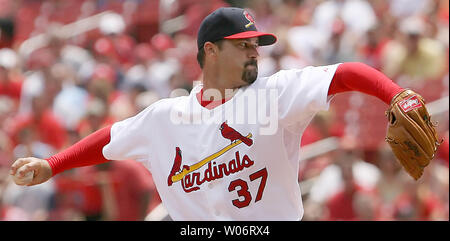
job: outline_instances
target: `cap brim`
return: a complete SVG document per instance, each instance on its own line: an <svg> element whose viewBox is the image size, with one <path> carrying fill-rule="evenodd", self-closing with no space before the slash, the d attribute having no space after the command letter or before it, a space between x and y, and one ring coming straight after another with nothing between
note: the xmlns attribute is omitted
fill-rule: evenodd
<svg viewBox="0 0 450 241"><path fill-rule="evenodd" d="M261 46L270 45L274 44L277 40L276 36L272 34L268 33L261 32L255 31L245 31L247 32L243 32L224 37L224 39L245 39L249 38L258 37L258 45Z"/></svg>

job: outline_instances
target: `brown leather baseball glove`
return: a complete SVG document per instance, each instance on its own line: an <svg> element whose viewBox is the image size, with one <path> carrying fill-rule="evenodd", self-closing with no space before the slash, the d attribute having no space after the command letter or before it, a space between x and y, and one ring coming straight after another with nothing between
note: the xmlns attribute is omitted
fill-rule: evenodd
<svg viewBox="0 0 450 241"><path fill-rule="evenodd" d="M433 158L438 148L442 141L438 141L438 137L435 129L436 125L431 122L430 116L426 108L424 99L420 95L409 89L406 89L398 94L392 99L390 107L386 112L389 121L386 138L385 138L399 162L412 177L417 180L422 176L424 168L428 165Z"/></svg>

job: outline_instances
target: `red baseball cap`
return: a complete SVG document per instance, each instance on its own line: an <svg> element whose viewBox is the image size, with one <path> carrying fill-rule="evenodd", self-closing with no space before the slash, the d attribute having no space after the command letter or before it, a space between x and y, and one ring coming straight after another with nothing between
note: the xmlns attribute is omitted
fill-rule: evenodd
<svg viewBox="0 0 450 241"><path fill-rule="evenodd" d="M207 16L202 22L199 28L197 42L199 51L203 47L205 42L214 42L223 39L241 39L258 37L260 47L261 46L274 44L277 40L276 36L269 33L259 32L256 28L255 20L246 10L239 8L225 7L227 8L219 8Z"/></svg>

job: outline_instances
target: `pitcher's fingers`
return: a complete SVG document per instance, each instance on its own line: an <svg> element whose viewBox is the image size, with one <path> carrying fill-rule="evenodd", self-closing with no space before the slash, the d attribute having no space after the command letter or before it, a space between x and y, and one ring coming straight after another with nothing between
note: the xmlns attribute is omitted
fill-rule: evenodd
<svg viewBox="0 0 450 241"><path fill-rule="evenodd" d="M18 169L17 168L18 177L22 178L23 177L29 172L32 171L36 171L37 169L37 167L35 163L28 163L24 165Z"/></svg>
<svg viewBox="0 0 450 241"><path fill-rule="evenodd" d="M21 158L17 159L11 166L10 173L10 175L15 175L15 174L19 168L26 164L31 162L29 158Z"/></svg>

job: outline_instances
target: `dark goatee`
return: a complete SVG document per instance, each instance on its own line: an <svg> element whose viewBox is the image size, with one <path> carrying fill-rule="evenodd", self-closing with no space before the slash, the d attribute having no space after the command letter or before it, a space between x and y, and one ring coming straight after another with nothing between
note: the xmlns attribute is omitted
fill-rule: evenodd
<svg viewBox="0 0 450 241"><path fill-rule="evenodd" d="M242 80L249 84L252 84L257 78L258 74L258 70L257 61L254 59L247 61L244 65L244 69L242 75Z"/></svg>

